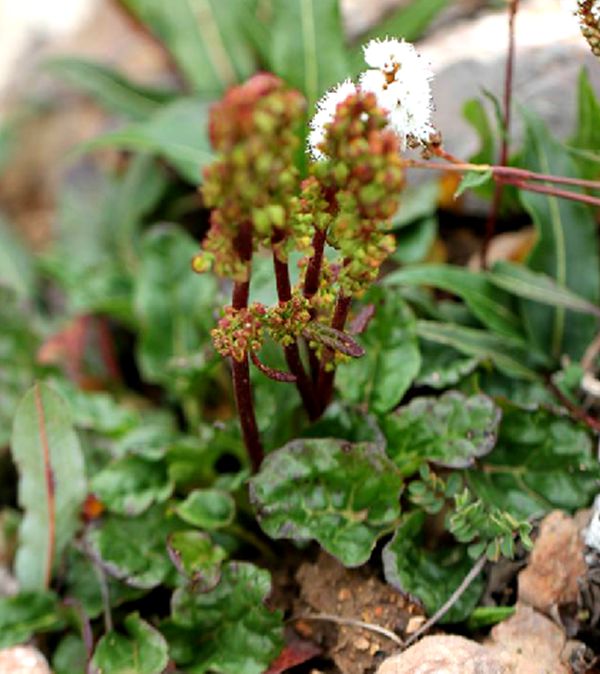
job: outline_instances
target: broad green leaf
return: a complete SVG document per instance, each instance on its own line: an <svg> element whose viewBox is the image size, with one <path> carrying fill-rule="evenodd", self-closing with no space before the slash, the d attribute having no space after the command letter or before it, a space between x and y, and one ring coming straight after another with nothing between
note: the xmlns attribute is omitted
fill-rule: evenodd
<svg viewBox="0 0 600 674"><path fill-rule="evenodd" d="M379 414L387 412L398 404L414 380L421 366L421 359L415 332L415 322L411 310L398 293L384 291L380 288L373 288L365 298L365 302L375 304L375 314L364 334L356 339L365 349L365 355L350 362L341 364L337 371L336 383L342 397L352 403L367 403L369 410Z"/></svg>
<svg viewBox="0 0 600 674"><path fill-rule="evenodd" d="M62 624L57 597L49 592L23 592L11 597L0 597L0 648L5 648L28 641L32 636L42 632L51 631L60 628Z"/></svg>
<svg viewBox="0 0 600 674"><path fill-rule="evenodd" d="M61 639L52 656L52 666L54 674L84 674L86 671L88 657L85 645L82 639L74 634L70 633Z"/></svg>
<svg viewBox="0 0 600 674"><path fill-rule="evenodd" d="M216 293L216 284L214 276L193 274L189 262L198 249L198 244L184 231L173 226L160 226L146 233L142 242L140 270L135 280L134 302L140 333L138 339L138 362L142 373L147 381L166 384L174 389L191 369L177 369L177 361L189 359L196 355L208 338L213 322L212 312Z"/></svg>
<svg viewBox="0 0 600 674"><path fill-rule="evenodd" d="M437 217L428 217L401 229L396 236L397 247L392 256L392 260L402 265L415 264L422 262L426 258L434 243L438 232L438 222Z"/></svg>
<svg viewBox="0 0 600 674"><path fill-rule="evenodd" d="M158 631L145 621L141 619L138 613L132 613L125 618L124 623L127 635L112 631L102 637L96 647L92 660L92 664L102 674L162 674L168 663L168 648L165 639Z"/></svg>
<svg viewBox="0 0 600 674"><path fill-rule="evenodd" d="M362 45L370 39L392 37L397 38L403 38L411 43L421 37L429 25L444 8L449 4L449 0L429 0L425 1L414 0L406 4L378 24L365 35L359 37ZM362 56L362 49L355 48L352 61L356 74L367 67Z"/></svg>
<svg viewBox="0 0 600 674"><path fill-rule="evenodd" d="M388 441L387 452L403 474L411 474L424 462L429 461L450 468L465 468L473 464L475 460L489 453L495 445L501 415L501 411L488 396L481 394L468 397L457 391L449 391L438 397L418 397L385 418L382 425Z"/></svg>
<svg viewBox="0 0 600 674"><path fill-rule="evenodd" d="M34 358L42 341L37 324L24 304L18 302L16 294L11 290L0 285L0 364L0 448L8 447L15 412L22 397L32 385L37 375L41 374Z"/></svg>
<svg viewBox="0 0 600 674"><path fill-rule="evenodd" d="M322 417L302 432L303 437L319 438L328 437L333 437L351 442L370 442L384 446L385 440L375 416L365 413L359 406L355 407L335 401L327 407Z"/></svg>
<svg viewBox="0 0 600 674"><path fill-rule="evenodd" d="M167 161L191 184L196 185L201 181L201 169L213 159L207 134L207 104L198 99L192 98L183 98L163 106L159 110L146 120L103 135L79 146L83 150L92 150L110 147L153 154Z"/></svg>
<svg viewBox="0 0 600 674"><path fill-rule="evenodd" d="M386 457L382 448L371 443L353 443L332 439L295 440L267 456L259 473L250 480L250 494L261 527L272 538L291 538L301 541L315 539L328 552L336 557L346 566L358 566L368 560L377 540L400 517L399 496L402 489L402 478L392 462Z"/></svg>
<svg viewBox="0 0 600 674"><path fill-rule="evenodd" d="M176 514L187 523L200 528L210 530L222 528L231 524L235 516L235 502L229 493L216 489L198 489L191 492L184 501L176 507Z"/></svg>
<svg viewBox="0 0 600 674"><path fill-rule="evenodd" d="M112 576L135 588L150 589L159 586L174 571L167 553L167 540L169 535L176 528L161 506L156 506L134 518L115 516L108 517L96 528L89 531L88 540L92 551L102 562L105 568L109 569Z"/></svg>
<svg viewBox="0 0 600 674"><path fill-rule="evenodd" d="M553 278L559 286L563 286L594 304L600 302L600 264L597 225L589 207L583 204L563 199L529 192L522 190L520 196L523 205L531 216L537 229L538 239L526 263L533 271L547 274ZM526 300L520 300L526 329L533 343L557 360L564 353L578 360L597 332L597 320L592 317L571 312L561 306L551 308ZM577 177L576 167L567 152L559 142L552 137L542 121L530 112L523 112L526 124L526 135L523 157L524 167L541 173Z"/></svg>
<svg viewBox="0 0 600 674"><path fill-rule="evenodd" d="M600 317L600 307L589 302L562 286L558 285L554 279L546 274L533 272L526 267L506 261L500 261L494 265L492 271L487 273L487 278L495 285L514 295L544 304L565 308Z"/></svg>
<svg viewBox="0 0 600 674"><path fill-rule="evenodd" d="M476 188L485 185L491 181L493 175L491 169L484 172L478 171L468 171L463 177L454 195L454 199L456 199L462 195L466 190Z"/></svg>
<svg viewBox="0 0 600 674"><path fill-rule="evenodd" d="M255 68L254 59L245 37L244 24L246 17L244 1L234 0L224 3L217 0L170 0L167 4L162 0L117 0L123 6L144 24L170 51L187 82L196 92L217 96L229 86L250 77Z"/></svg>
<svg viewBox="0 0 600 674"><path fill-rule="evenodd" d="M269 66L272 71L283 78L287 83L303 92L307 98L311 115L313 105L327 89L340 82L349 75L339 4L338 0L273 0L272 4L273 18L271 26L271 40Z"/></svg>
<svg viewBox="0 0 600 674"><path fill-rule="evenodd" d="M171 495L174 485L169 479L166 465L159 461L149 461L137 456L132 455L115 460L95 475L91 482L91 489L96 496L111 512L129 516L139 515L155 503L162 503Z"/></svg>
<svg viewBox="0 0 600 674"><path fill-rule="evenodd" d="M463 115L465 118L478 134L480 142L480 149L476 154L470 157L471 162L479 164L493 164L495 159L496 151L496 142L493 129L487 112L485 107L481 100L477 99L471 99L466 101L463 107Z"/></svg>
<svg viewBox="0 0 600 674"><path fill-rule="evenodd" d="M384 574L388 583L403 593L415 596L422 602L429 616L433 615L450 597L472 568L473 562L467 554L466 546L444 546L434 551L422 547L423 540L422 531L425 518L421 511L416 511L407 517L383 551ZM441 620L442 624L464 621L475 608L484 588L484 580L480 574L454 604Z"/></svg>
<svg viewBox="0 0 600 674"><path fill-rule="evenodd" d="M15 563L16 574L22 590L42 590L49 586L54 568L79 526L79 511L87 493L84 460L78 438L74 430L69 409L59 395L45 384L36 383L23 398L16 412L11 443L12 454L19 474L19 503L25 512L19 531L19 543Z"/></svg>
<svg viewBox="0 0 600 674"><path fill-rule="evenodd" d="M449 346L462 353L483 360L489 360L501 371L514 377L536 381L539 377L531 365L532 355L526 351L520 341L513 341L485 331L442 322L419 320L417 324L417 333L421 337L435 343Z"/></svg>
<svg viewBox="0 0 600 674"><path fill-rule="evenodd" d="M107 66L89 60L73 57L64 56L51 59L44 64L50 73L56 75L87 94L108 110L125 116L137 121L145 120L163 105L175 99L176 93L141 85L130 80L121 73Z"/></svg>
<svg viewBox="0 0 600 674"><path fill-rule="evenodd" d="M35 265L33 257L17 234L0 215L0 285L9 288L14 292L17 299L21 301L33 298L36 279Z"/></svg>
<svg viewBox="0 0 600 674"><path fill-rule="evenodd" d="M593 453L591 440L586 431L566 418L555 416L546 410L530 411L510 408L505 410L496 447L482 462L480 470L468 472L467 477L472 490L485 502L507 511L517 518L536 517L556 508L572 511L587 506L600 487L600 469Z"/></svg>
<svg viewBox="0 0 600 674"><path fill-rule="evenodd" d="M578 117L574 137L571 142L572 146L581 150L585 153L597 154L595 160L587 159L584 154L578 154L577 161L584 178L595 179L600 176L600 165L598 155L600 151L600 102L590 82L589 75L586 70L582 69L579 77L578 88Z"/></svg>
<svg viewBox="0 0 600 674"><path fill-rule="evenodd" d="M110 598L111 607L115 609L125 603L137 600L142 596L143 591L139 589L130 587L125 583L114 579L101 568L98 562L89 558L71 546L65 565L65 595L75 597L89 618L94 619L101 615L105 607L106 591Z"/></svg>
<svg viewBox="0 0 600 674"><path fill-rule="evenodd" d="M221 577L221 562L228 556L223 548L213 543L209 535L203 532L190 530L174 532L168 539L168 549L171 559L178 571L192 583L194 590L203 592L211 590L216 586Z"/></svg>
<svg viewBox="0 0 600 674"><path fill-rule="evenodd" d="M482 274L455 266L439 264L425 264L398 270L385 277L383 283L388 286L422 285L440 288L461 297L476 317L485 325L501 335L514 338L520 338L522 334L520 319L514 310L510 296L504 291L492 285Z"/></svg>
<svg viewBox="0 0 600 674"><path fill-rule="evenodd" d="M396 214L393 216L391 224L394 230L401 229L421 220L430 218L435 215L438 206L440 195L440 184L438 180L430 180L422 184L408 188L402 192L402 199Z"/></svg>
<svg viewBox="0 0 600 674"><path fill-rule="evenodd" d="M194 674L213 672L224 674L262 674L279 653L283 645L282 611L272 611L264 604L271 591L270 573L249 563L231 562L225 565L219 584L211 592L196 592L191 588L180 588L174 594L172 600L172 620L175 626L182 628L184 639L195 646L179 658L176 651L175 658L185 671Z"/></svg>
<svg viewBox="0 0 600 674"><path fill-rule="evenodd" d="M475 370L479 363L479 358L471 356L466 356L453 348L424 339L419 342L422 358L422 365L415 383L419 386L426 386L437 389L442 389L455 385L462 379Z"/></svg>

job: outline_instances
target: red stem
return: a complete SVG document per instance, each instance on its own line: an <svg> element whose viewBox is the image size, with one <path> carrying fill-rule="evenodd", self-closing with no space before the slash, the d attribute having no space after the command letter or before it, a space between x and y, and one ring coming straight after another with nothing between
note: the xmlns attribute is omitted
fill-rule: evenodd
<svg viewBox="0 0 600 674"><path fill-rule="evenodd" d="M331 400L335 375L335 369L328 370L326 367L333 357L333 352L329 349L324 352L319 371L317 388L319 397L321 415ZM340 293L337 299L333 317L331 327L339 331L343 331L349 313L352 297Z"/></svg>
<svg viewBox="0 0 600 674"><path fill-rule="evenodd" d="M520 189L552 196L578 202L584 203L596 207L600 207L600 199L584 194L563 190L549 186L535 184L524 181L525 180L502 178L498 177L498 180L506 184L512 185Z"/></svg>
<svg viewBox="0 0 600 674"><path fill-rule="evenodd" d="M508 54L506 64L504 88L504 132L502 138L499 164L504 167L508 161L510 127L511 123L511 107L513 84L515 53L515 21L520 0L511 0L509 10L509 37ZM482 268L487 270L489 245L495 233L498 215L503 193L503 186L502 182L497 182L495 188L491 210L486 225L486 232L481 252Z"/></svg>
<svg viewBox="0 0 600 674"><path fill-rule="evenodd" d="M552 380L550 377L547 377L546 382L548 388L562 405L567 409L572 417L586 425L591 430L597 433L600 433L600 420L596 419L580 408L568 398Z"/></svg>
<svg viewBox="0 0 600 674"><path fill-rule="evenodd" d="M250 381L248 355L246 352L241 362L231 358L234 391L242 433L253 471L258 471L264 457L264 452L260 439L255 414ZM252 231L250 222L241 224L239 233L235 243L236 250L241 260L247 263L249 268L252 255ZM232 305L234 309L239 310L246 308L248 304L250 281L236 281L233 288ZM248 269L248 277L251 270Z"/></svg>
<svg viewBox="0 0 600 674"><path fill-rule="evenodd" d="M306 273L303 292L305 297L310 300L315 295L319 288L322 263L326 238L326 230L317 229L313 236L313 255L309 262Z"/></svg>
<svg viewBox="0 0 600 674"><path fill-rule="evenodd" d="M311 421L317 418L317 407L312 384L305 370L301 360L298 344L294 343L284 347L285 358L291 373L295 376L295 383L302 400L304 406ZM292 297L288 263L280 261L274 249L273 254L273 259L279 303L284 303L290 301Z"/></svg>

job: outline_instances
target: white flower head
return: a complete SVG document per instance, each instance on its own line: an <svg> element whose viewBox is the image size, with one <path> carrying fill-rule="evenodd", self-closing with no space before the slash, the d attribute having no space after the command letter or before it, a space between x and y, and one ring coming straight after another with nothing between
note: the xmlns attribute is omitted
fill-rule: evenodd
<svg viewBox="0 0 600 674"><path fill-rule="evenodd" d="M357 87L351 80L347 79L325 93L323 97L317 102L316 106L317 110L310 123L311 130L308 137L308 149L311 155L314 160L321 160L326 158L324 154L318 147L324 140L326 131L325 126L334 120L338 105L343 102L350 96L357 93Z"/></svg>
<svg viewBox="0 0 600 674"><path fill-rule="evenodd" d="M383 40L372 40L363 47L365 60L371 68L362 74L360 80L361 90L371 92L375 95L379 106L388 112L391 127L399 137L403 150L411 142L427 143L435 129L431 121L432 107L431 82L433 75L430 65L420 56L412 44L401 40L387 38Z"/></svg>

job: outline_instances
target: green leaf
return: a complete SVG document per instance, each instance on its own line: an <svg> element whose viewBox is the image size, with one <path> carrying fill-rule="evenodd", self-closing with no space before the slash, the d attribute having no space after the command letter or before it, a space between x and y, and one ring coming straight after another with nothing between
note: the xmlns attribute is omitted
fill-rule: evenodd
<svg viewBox="0 0 600 674"><path fill-rule="evenodd" d="M417 386L426 386L437 389L442 389L455 385L465 377L475 370L479 363L478 357L465 356L453 348L424 339L419 342L422 359L422 366L416 381Z"/></svg>
<svg viewBox="0 0 600 674"><path fill-rule="evenodd" d="M495 159L496 149L496 142L491 124L485 107L481 100L477 99L470 99L464 103L463 110L463 115L467 121L478 134L480 142L480 149L476 154L470 157L471 162L479 164L493 164Z"/></svg>
<svg viewBox="0 0 600 674"><path fill-rule="evenodd" d="M146 233L142 242L140 270L135 280L134 302L140 333L138 339L138 360L141 371L147 381L165 384L175 390L187 371L176 370L177 361L188 359L195 355L206 342L213 324L212 312L216 294L216 284L214 276L193 274L189 263L199 246L188 233L174 226L159 226Z"/></svg>
<svg viewBox="0 0 600 674"><path fill-rule="evenodd" d="M600 471L597 461L592 453L592 444L586 431L566 418L558 417L545 410L529 411L511 408L505 410L496 447L493 452L484 459L480 470L470 470L467 475L469 484L477 496L487 503L507 511L517 518L536 517L556 508L572 511L587 506L600 487Z"/></svg>
<svg viewBox="0 0 600 674"><path fill-rule="evenodd" d="M400 401L417 375L421 365L421 360L415 332L415 321L410 308L398 294L378 288L373 288L364 299L365 303L375 303L375 315L364 334L357 338L365 348L365 355L361 358L339 366L337 372L337 387L343 398L353 403L367 403L370 410L376 413L384 413L396 406Z"/></svg>
<svg viewBox="0 0 600 674"><path fill-rule="evenodd" d="M396 236L397 247L392 256L393 261L403 265L420 263L426 258L434 243L438 232L438 221L437 217L429 217L419 221L400 230Z"/></svg>
<svg viewBox="0 0 600 674"><path fill-rule="evenodd" d="M125 582L131 587L143 589L151 589L163 583L173 569L167 554L167 540L169 535L175 528L172 521L167 516L163 507L155 506L135 518L128 518L120 516L112 516L105 519L99 527L89 531L88 539L91 550L113 577Z"/></svg>
<svg viewBox="0 0 600 674"><path fill-rule="evenodd" d="M422 602L428 615L433 615L450 597L472 568L473 562L468 556L464 546L445 547L432 551L422 547L423 538L421 534L425 518L422 512L416 511L409 515L397 530L393 538L385 547L382 554L385 577L388 583L404 594L415 596ZM475 608L484 588L484 579L479 575L442 618L440 623L455 623L466 619Z"/></svg>
<svg viewBox="0 0 600 674"><path fill-rule="evenodd" d="M126 456L112 462L102 470L95 475L91 482L91 489L108 510L115 513L130 516L139 515L155 503L161 503L167 500L172 493L174 485L169 479L166 465L159 461L149 461L137 456Z"/></svg>
<svg viewBox="0 0 600 674"><path fill-rule="evenodd" d="M40 590L48 588L54 567L79 526L79 511L87 493L84 460L77 436L73 428L69 410L61 397L45 384L36 383L23 398L16 412L11 443L12 454L19 473L19 503L25 512L19 531L19 543L15 563L16 574L22 590Z"/></svg>
<svg viewBox="0 0 600 674"><path fill-rule="evenodd" d="M61 639L53 654L52 661L52 665L54 674L85 674L88 660L86 648L82 638L70 633Z"/></svg>
<svg viewBox="0 0 600 674"><path fill-rule="evenodd" d="M501 411L488 396L481 394L468 397L457 391L449 391L438 397L418 397L383 420L383 430L388 440L387 454L392 458L403 474L411 474L426 460L449 468L465 468L472 465L476 459L488 454L494 447L501 415Z"/></svg>
<svg viewBox="0 0 600 674"><path fill-rule="evenodd" d="M50 72L76 87L94 99L108 110L125 116L137 121L145 120L159 109L163 105L173 100L177 93L144 86L131 81L121 73L107 66L86 59L65 56L49 59L44 65Z"/></svg>
<svg viewBox="0 0 600 674"><path fill-rule="evenodd" d="M481 606L475 608L469 617L467 623L467 630L472 631L480 630L483 628L489 627L508 619L515 613L515 606Z"/></svg>
<svg viewBox="0 0 600 674"><path fill-rule="evenodd" d="M213 95L221 94L227 87L248 77L255 71L254 59L245 36L246 9L244 1L234 0L224 3L217 0L171 0L167 4L160 0L118 0L121 4L144 24L170 51L187 82L196 92Z"/></svg>
<svg viewBox="0 0 600 674"><path fill-rule="evenodd" d="M181 588L174 593L172 601L173 623L184 630L188 643L193 643L195 647L187 652L183 662L175 657L188 673L199 674L210 671L225 674L262 674L279 653L283 645L282 611L271 611L264 604L271 590L271 581L268 571L260 569L249 563L232 562L225 565L219 584L211 592L195 592L190 588Z"/></svg>
<svg viewBox="0 0 600 674"><path fill-rule="evenodd" d="M36 277L34 258L20 238L0 215L0 286L4 286L13 290L18 301L33 299Z"/></svg>
<svg viewBox="0 0 600 674"><path fill-rule="evenodd" d="M483 324L502 335L519 339L522 335L521 319L514 310L510 296L504 291L496 287L480 273L470 271L461 267L439 264L424 264L396 271L385 277L383 283L387 286L420 285L437 287L452 293L462 298L473 313Z"/></svg>
<svg viewBox="0 0 600 674"><path fill-rule="evenodd" d="M339 6L338 0L272 0L273 18L271 28L271 38L269 66L272 71L283 78L287 83L303 92L307 98L311 115L313 105L326 90L344 79L348 74L348 66Z"/></svg>
<svg viewBox="0 0 600 674"><path fill-rule="evenodd" d="M0 331L0 448L8 447L15 412L24 393L30 388L39 372L35 357L41 343L39 327L25 304L17 302L16 293L0 284L0 323L2 327Z"/></svg>
<svg viewBox="0 0 600 674"><path fill-rule="evenodd" d="M196 185L201 182L201 172L203 167L212 161L212 155L207 134L207 104L196 98L183 98L162 106L159 110L146 120L100 136L79 146L83 151L113 147L125 150L151 153L167 161L191 184Z"/></svg>
<svg viewBox="0 0 600 674"><path fill-rule="evenodd" d="M335 556L346 566L358 566L368 560L378 538L385 533L399 516L399 496L402 489L402 477L380 447L371 443L352 444L345 441L332 439L295 440L267 456L259 473L250 480L250 494L261 527L272 538L291 538L302 541L316 539L326 551Z"/></svg>
<svg viewBox="0 0 600 674"><path fill-rule="evenodd" d="M177 506L175 511L179 517L189 524L204 529L210 530L222 528L231 524L235 516L235 503L230 494L217 489L198 489L191 492L184 501Z"/></svg>
<svg viewBox="0 0 600 674"><path fill-rule="evenodd" d="M579 78L578 87L578 116L574 138L570 144L586 153L600 153L600 103L592 86L587 71L582 68ZM579 154L577 163L581 170L582 176L589 179L597 179L600 174L600 167L598 158L594 160L586 159L585 155Z"/></svg>
<svg viewBox="0 0 600 674"><path fill-rule="evenodd" d="M188 578L193 585L195 591L208 591L214 589L221 577L221 563L227 556L224 548L214 544L207 533L196 531L179 531L173 533L168 539L168 550L172 561L179 572Z"/></svg>
<svg viewBox="0 0 600 674"><path fill-rule="evenodd" d="M430 180L419 185L410 187L403 191L402 201L396 213L392 219L392 227L394 230L401 229L418 221L430 218L435 215L439 201L440 195L440 184L438 180Z"/></svg>
<svg viewBox="0 0 600 674"><path fill-rule="evenodd" d="M112 631L103 636L96 647L91 664L103 674L162 674L168 664L168 648L165 639L158 631L145 621L141 619L138 613L132 613L125 618L124 625L128 636Z"/></svg>
<svg viewBox="0 0 600 674"><path fill-rule="evenodd" d="M492 180L493 174L491 169L484 172L478 171L470 171L465 173L454 195L454 199L456 199L462 195L466 190L483 186Z"/></svg>
<svg viewBox="0 0 600 674"><path fill-rule="evenodd" d="M548 275L534 272L523 266L506 261L499 261L493 266L492 271L487 273L487 278L495 285L517 296L541 303L559 307L563 307L576 311L600 317L600 307L591 303L580 297L566 288L559 285Z"/></svg>
<svg viewBox="0 0 600 674"><path fill-rule="evenodd" d="M475 357L481 360L489 360L501 371L514 377L536 381L539 377L529 364L532 356L524 348L520 341L516 342L481 330L441 322L420 320L417 324L417 333L421 337L435 343L449 346L464 354Z"/></svg>
<svg viewBox="0 0 600 674"><path fill-rule="evenodd" d="M549 274L557 283L596 305L600 299L600 264L597 228L591 209L584 204L521 190L520 199L533 220L539 236L527 262L533 271ZM573 313L561 306L552 308L526 300L520 300L526 329L533 343L556 359L565 353L575 359L579 359L597 332L597 320L589 316ZM575 177L578 175L573 161L559 142L552 137L542 121L530 112L523 112L526 124L526 135L523 157L524 167L541 173Z"/></svg>
<svg viewBox="0 0 600 674"><path fill-rule="evenodd" d="M0 648L5 648L28 641L33 635L57 629L62 626L62 620L60 616L57 598L52 592L22 592L12 597L0 597Z"/></svg>

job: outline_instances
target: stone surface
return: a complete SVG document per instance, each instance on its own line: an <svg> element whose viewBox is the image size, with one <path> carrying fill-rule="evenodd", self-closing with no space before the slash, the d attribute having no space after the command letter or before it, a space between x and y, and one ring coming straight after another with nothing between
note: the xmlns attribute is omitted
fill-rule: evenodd
<svg viewBox="0 0 600 674"><path fill-rule="evenodd" d="M51 671L43 655L36 649L30 646L18 646L0 650L0 674L51 674Z"/></svg>
<svg viewBox="0 0 600 674"><path fill-rule="evenodd" d="M513 671L507 663L502 660L503 654L499 657L478 643L459 636L445 635L427 636L404 652L387 659L377 670L377 674L511 674Z"/></svg>
<svg viewBox="0 0 600 674"><path fill-rule="evenodd" d="M530 0L522 3L516 22L516 61L514 87L514 103L527 106L540 114L559 137L568 137L572 132L575 118L576 90L578 74L582 66L588 66L591 78L597 89L600 89L600 69L597 61L582 38L577 23L560 0ZM467 157L478 150L479 142L474 132L462 117L462 109L465 101L475 97L484 99L483 90L488 90L498 97L502 96L508 34L507 11L486 11L435 32L419 44L419 51L431 62L435 76L433 87L436 110L436 122L443 135L446 148L460 157ZM514 117L513 136L515 147L522 133L522 124L517 113Z"/></svg>
<svg viewBox="0 0 600 674"><path fill-rule="evenodd" d="M566 644L564 631L548 618L528 606L518 605L516 613L509 619L495 626L491 633L491 643L487 645L487 651L505 663L509 663L510 671L516 674L570 674L570 668L561 661Z"/></svg>
<svg viewBox="0 0 600 674"><path fill-rule="evenodd" d="M518 576L518 592L519 600L549 614L553 607L576 603L579 591L578 578L585 577L587 569L584 557L584 548L579 526L575 520L562 512L554 511L544 519L527 567Z"/></svg>

